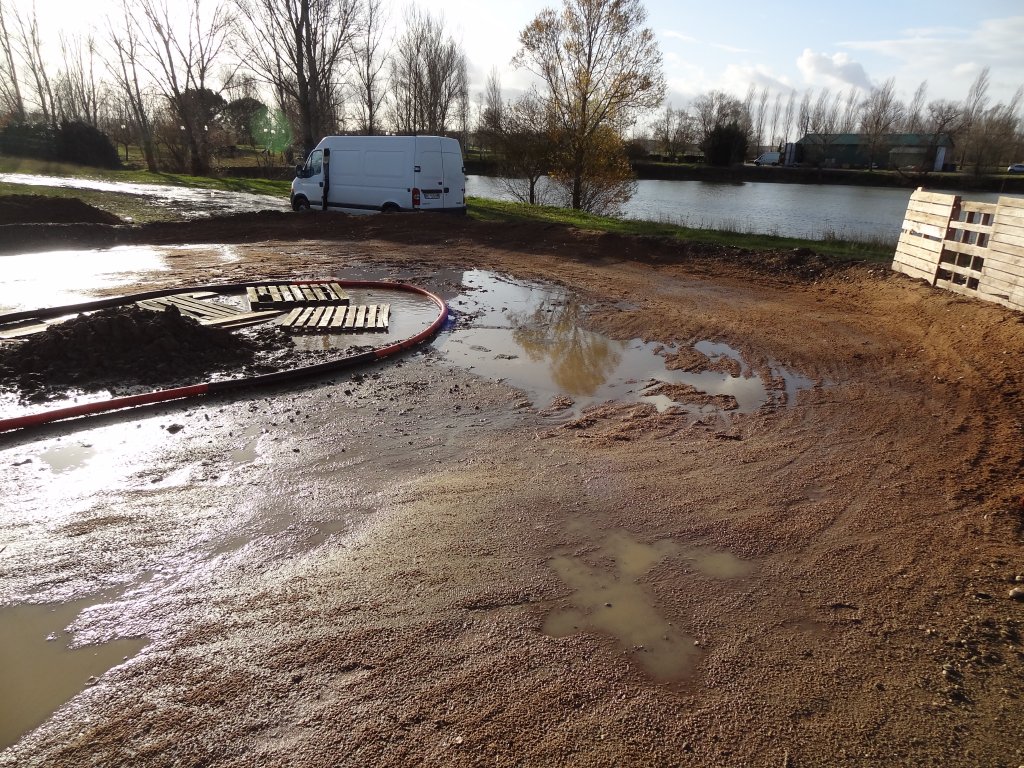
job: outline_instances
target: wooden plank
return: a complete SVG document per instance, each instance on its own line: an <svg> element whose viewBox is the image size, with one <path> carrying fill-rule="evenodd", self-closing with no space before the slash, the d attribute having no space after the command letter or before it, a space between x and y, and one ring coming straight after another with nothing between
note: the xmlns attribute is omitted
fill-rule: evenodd
<svg viewBox="0 0 1024 768"><path fill-rule="evenodd" d="M1003 233L1010 236L1017 237L1024 237L1024 219L1018 225L1003 218L998 220L996 224L993 228L993 234L998 233Z"/></svg>
<svg viewBox="0 0 1024 768"><path fill-rule="evenodd" d="M923 264L937 265L940 259L939 252L931 253L917 249L909 245L898 248L895 258L897 260L907 259L921 262Z"/></svg>
<svg viewBox="0 0 1024 768"><path fill-rule="evenodd" d="M390 304L381 304L378 309L377 323L376 327L380 329L387 329L389 324Z"/></svg>
<svg viewBox="0 0 1024 768"><path fill-rule="evenodd" d="M356 313L357 308L350 306L348 309L345 322L343 328L347 330L353 329L355 326L356 317L357 311Z"/></svg>
<svg viewBox="0 0 1024 768"><path fill-rule="evenodd" d="M998 207L996 203L965 200L961 202L960 209L962 213L970 213L994 215Z"/></svg>
<svg viewBox="0 0 1024 768"><path fill-rule="evenodd" d="M343 304L350 304L350 297L341 285L337 281L329 284L330 285L334 293L336 300Z"/></svg>
<svg viewBox="0 0 1024 768"><path fill-rule="evenodd" d="M959 200L959 196L944 193L926 192L923 188L919 188L912 193L910 199L927 202L943 203L954 204Z"/></svg>
<svg viewBox="0 0 1024 768"><path fill-rule="evenodd" d="M313 311L306 324L310 329L316 327L319 323L325 310L325 307L313 307Z"/></svg>
<svg viewBox="0 0 1024 768"><path fill-rule="evenodd" d="M982 271L985 274L994 273L1004 280L1010 282L1019 282L1024 285L1024 269L1020 264L1008 263L997 258L989 258L985 260L984 267Z"/></svg>
<svg viewBox="0 0 1024 768"><path fill-rule="evenodd" d="M1022 238L1011 238L1003 235L997 240L994 236L989 246L990 250L1012 258L1020 259L1024 259L1024 243Z"/></svg>
<svg viewBox="0 0 1024 768"><path fill-rule="evenodd" d="M309 286L309 290L314 294L314 300L323 303L330 301L319 285L313 284Z"/></svg>
<svg viewBox="0 0 1024 768"><path fill-rule="evenodd" d="M294 326L302 312L304 311L303 308L293 308L281 323L282 326L289 327Z"/></svg>
<svg viewBox="0 0 1024 768"><path fill-rule="evenodd" d="M36 321L26 321L22 324L12 324L3 328L0 332L0 339L14 339L32 335L46 330L50 325L46 323L39 323Z"/></svg>
<svg viewBox="0 0 1024 768"><path fill-rule="evenodd" d="M331 323L336 308L329 306L322 308L322 315L317 325L318 329L326 329Z"/></svg>
<svg viewBox="0 0 1024 768"><path fill-rule="evenodd" d="M940 241L919 241L909 240L905 241L901 239L897 247L897 253L905 253L919 258L932 260L937 262L943 245Z"/></svg>
<svg viewBox="0 0 1024 768"><path fill-rule="evenodd" d="M281 292L277 285L269 285L268 288L271 298L271 302L281 302L285 299L282 298Z"/></svg>
<svg viewBox="0 0 1024 768"><path fill-rule="evenodd" d="M307 325L315 308L306 306L302 309L300 314L294 325L298 328L302 329Z"/></svg>
<svg viewBox="0 0 1024 768"><path fill-rule="evenodd" d="M378 305L372 304L367 306L367 309L365 321L365 327L369 329L376 328L376 317L378 310Z"/></svg>
<svg viewBox="0 0 1024 768"><path fill-rule="evenodd" d="M908 213L906 217L911 218L910 212L942 216L948 219L953 215L955 207L954 205L916 200L911 198L907 208Z"/></svg>
<svg viewBox="0 0 1024 768"><path fill-rule="evenodd" d="M893 264L892 269L894 271L902 273L910 277L922 279L931 284L934 278L934 270L931 270L930 272L903 264Z"/></svg>
<svg viewBox="0 0 1024 768"><path fill-rule="evenodd" d="M948 251L973 256L979 256L984 258L989 255L989 249L985 247L952 241L944 241L944 252Z"/></svg>
<svg viewBox="0 0 1024 768"><path fill-rule="evenodd" d="M903 268L910 269L919 272L928 278L929 282L934 278L938 266L937 263L914 258L906 258L894 262L892 269L902 268L896 271L903 271Z"/></svg>
<svg viewBox="0 0 1024 768"><path fill-rule="evenodd" d="M244 326L265 322L283 314L282 310L265 310L261 311L239 313L235 315L215 318L211 318L201 321L201 325L225 328L243 327Z"/></svg>
<svg viewBox="0 0 1024 768"><path fill-rule="evenodd" d="M340 328L345 321L346 313L349 309L347 306L337 306L335 310L334 316L331 322L330 328Z"/></svg>
<svg viewBox="0 0 1024 768"><path fill-rule="evenodd" d="M997 200L998 207L1013 208L1020 210L1022 215L1024 215L1024 197L1008 196L1000 196Z"/></svg>
<svg viewBox="0 0 1024 768"><path fill-rule="evenodd" d="M987 234L992 232L993 228L993 224L982 224L959 221L954 220L950 222L949 227L951 229L962 231L971 232L985 233Z"/></svg>
<svg viewBox="0 0 1024 768"><path fill-rule="evenodd" d="M902 227L902 232L913 237L917 237L923 240L942 240L946 235L946 228L908 221L904 220Z"/></svg>
<svg viewBox="0 0 1024 768"><path fill-rule="evenodd" d="M246 295L251 307L259 303L259 299L258 294L256 288L251 286L246 288Z"/></svg>
<svg viewBox="0 0 1024 768"><path fill-rule="evenodd" d="M361 305L357 307L356 316L355 327L360 329L364 327L366 309L365 305Z"/></svg>
<svg viewBox="0 0 1024 768"><path fill-rule="evenodd" d="M182 309L188 309L200 313L211 315L237 315L241 310L227 305L211 302L196 300L183 296L173 295L164 298L170 303L176 305Z"/></svg>
<svg viewBox="0 0 1024 768"><path fill-rule="evenodd" d="M943 230L948 226L950 219L949 214L938 214L915 211L908 209L905 215L905 220L917 224L929 225L937 227ZM906 224L903 229L907 229Z"/></svg>

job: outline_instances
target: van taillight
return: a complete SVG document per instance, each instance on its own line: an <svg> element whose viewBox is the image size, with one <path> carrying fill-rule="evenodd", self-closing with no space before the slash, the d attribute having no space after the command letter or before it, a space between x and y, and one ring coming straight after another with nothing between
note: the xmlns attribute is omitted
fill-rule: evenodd
<svg viewBox="0 0 1024 768"><path fill-rule="evenodd" d="M419 207L421 203L421 193L419 188L412 188L412 206L415 208Z"/></svg>

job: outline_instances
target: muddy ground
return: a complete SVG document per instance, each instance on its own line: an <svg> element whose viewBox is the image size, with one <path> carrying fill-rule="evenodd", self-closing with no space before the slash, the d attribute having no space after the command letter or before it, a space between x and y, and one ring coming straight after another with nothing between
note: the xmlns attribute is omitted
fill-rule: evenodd
<svg viewBox="0 0 1024 768"><path fill-rule="evenodd" d="M361 218L275 215L140 229L68 225L61 238L91 246L115 242L236 242L240 260L224 266L212 252L182 251L170 271L140 275L138 289L223 280L337 276L368 266L458 296L453 271L480 269L566 286L586 300L588 326L618 339L728 342L756 367L778 360L819 383L790 403L700 421L645 405L611 403L577 414L531 404L510 387L448 366L431 346L380 368L245 397L203 400L1 438L0 604L103 596L76 620L76 642L143 636L148 644L0 756L0 765L689 766L1018 766L1024 764L1024 604L1010 594L1024 578L1024 405L1021 381L1024 315L936 290L875 266L831 267L810 253L755 254L524 225L515 227L412 215ZM113 457L105 475L48 470L45 456L75 448Z"/></svg>

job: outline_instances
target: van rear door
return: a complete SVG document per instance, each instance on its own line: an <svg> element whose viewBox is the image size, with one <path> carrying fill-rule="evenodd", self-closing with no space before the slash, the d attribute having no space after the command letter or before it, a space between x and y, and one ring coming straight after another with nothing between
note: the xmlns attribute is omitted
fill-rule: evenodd
<svg viewBox="0 0 1024 768"><path fill-rule="evenodd" d="M439 137L416 137L415 178L415 186L421 191L420 200L420 208L426 210L444 208L444 168L441 147L441 141Z"/></svg>
<svg viewBox="0 0 1024 768"><path fill-rule="evenodd" d="M463 159L458 143L454 140L446 140L442 145L444 180L443 194L445 207L449 209L460 209L465 208L465 179Z"/></svg>

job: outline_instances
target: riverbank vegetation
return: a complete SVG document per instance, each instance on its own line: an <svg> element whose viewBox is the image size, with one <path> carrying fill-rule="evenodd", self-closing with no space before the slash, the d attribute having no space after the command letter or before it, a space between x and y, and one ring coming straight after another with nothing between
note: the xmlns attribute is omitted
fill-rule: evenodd
<svg viewBox="0 0 1024 768"><path fill-rule="evenodd" d="M717 230L686 227L664 222L641 221L596 215L564 208L470 197L467 201L469 217L480 220L515 222L529 221L561 224L591 230L646 237L666 238L719 244L754 250L807 249L838 259L882 261L891 259L896 244L879 240L854 241L841 239L827 232L818 240L763 235L735 230ZM289 193L289 182L256 179L196 177L183 174L155 173L140 170L122 171L102 170L62 163L53 163L0 156L0 173L19 173L60 177L91 179L132 184L161 184L277 196L285 200ZM57 185L31 185L0 182L0 195L33 194L56 197L74 197L128 221L140 223L171 220L175 216L147 198L122 192L84 189Z"/></svg>

